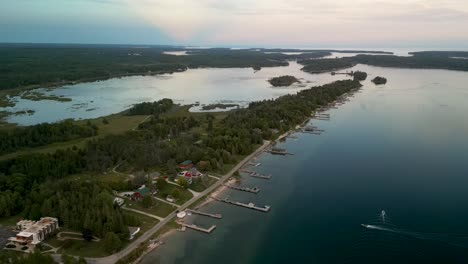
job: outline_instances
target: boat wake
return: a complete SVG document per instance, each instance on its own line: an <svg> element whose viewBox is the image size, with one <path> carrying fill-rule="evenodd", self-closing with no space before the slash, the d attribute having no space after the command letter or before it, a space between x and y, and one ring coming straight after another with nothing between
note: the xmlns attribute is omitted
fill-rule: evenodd
<svg viewBox="0 0 468 264"><path fill-rule="evenodd" d="M385 232L389 232L404 236L409 238L413 238L421 240L429 240L434 241L445 244L464 248L468 248L468 237L459 235L439 233L432 233L414 232L402 229L390 227L375 225L361 224L361 226L367 229L377 231Z"/></svg>

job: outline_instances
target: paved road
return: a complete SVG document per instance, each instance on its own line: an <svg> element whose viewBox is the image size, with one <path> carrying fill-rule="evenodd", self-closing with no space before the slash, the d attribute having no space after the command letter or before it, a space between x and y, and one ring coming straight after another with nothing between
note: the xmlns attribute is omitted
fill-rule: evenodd
<svg viewBox="0 0 468 264"><path fill-rule="evenodd" d="M116 262L121 258L126 256L142 243L147 240L161 228L169 222L176 216L176 210L169 215L142 235L135 240L125 248L121 251L112 255L106 257L98 258L86 258L88 264L112 264ZM198 195L200 196L194 197L182 205L177 209L181 211L184 210L202 197L212 192L222 184L251 159L255 156L262 152L269 144L270 146L270 141L264 141L264 144L260 147L254 152L245 158L226 174L222 176L220 180L215 183L202 192ZM61 255L59 254L53 254L55 261L60 261Z"/></svg>

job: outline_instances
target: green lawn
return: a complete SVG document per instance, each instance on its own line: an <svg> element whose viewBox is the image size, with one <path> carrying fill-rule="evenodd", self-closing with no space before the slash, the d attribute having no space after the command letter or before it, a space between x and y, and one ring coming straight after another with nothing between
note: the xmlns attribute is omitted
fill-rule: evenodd
<svg viewBox="0 0 468 264"><path fill-rule="evenodd" d="M141 229L139 233L136 235L138 236L145 232L151 228L159 222L158 220L135 212L129 211L124 211L125 214L134 216L140 220L140 224L139 226Z"/></svg>
<svg viewBox="0 0 468 264"><path fill-rule="evenodd" d="M197 192L201 192L216 182L217 180L213 178L206 176L205 176L198 180L193 182L189 187L191 189Z"/></svg>
<svg viewBox="0 0 468 264"><path fill-rule="evenodd" d="M144 208L141 202L135 201L126 200L125 205L128 209L129 208L141 211L161 217L165 217L170 214L170 213L176 209L177 208L161 201L159 201L155 199L154 199L153 206L152 206L148 208Z"/></svg>
<svg viewBox="0 0 468 264"><path fill-rule="evenodd" d="M105 250L103 240L97 242L80 240L66 240L62 242L62 246L58 253L78 256L89 257L103 257L109 255Z"/></svg>
<svg viewBox="0 0 468 264"><path fill-rule="evenodd" d="M191 199L193 196L191 192L179 186L173 184L169 184L169 182L164 189L159 191L156 195L158 197L164 199L167 197L165 196L172 194L175 189L178 189L180 194L180 198L174 202L177 204L182 204Z"/></svg>

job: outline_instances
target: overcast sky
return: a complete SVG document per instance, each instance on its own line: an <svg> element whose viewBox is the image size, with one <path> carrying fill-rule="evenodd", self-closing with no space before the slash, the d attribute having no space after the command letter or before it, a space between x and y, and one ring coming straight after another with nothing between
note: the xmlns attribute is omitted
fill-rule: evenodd
<svg viewBox="0 0 468 264"><path fill-rule="evenodd" d="M246 46L324 47L441 47L468 48L468 0L258 0L0 0L0 42L101 43L134 44L158 44Z"/></svg>

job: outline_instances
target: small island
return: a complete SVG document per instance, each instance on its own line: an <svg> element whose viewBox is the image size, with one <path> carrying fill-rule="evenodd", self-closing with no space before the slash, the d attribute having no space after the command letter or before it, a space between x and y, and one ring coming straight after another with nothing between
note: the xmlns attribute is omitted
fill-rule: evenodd
<svg viewBox="0 0 468 264"><path fill-rule="evenodd" d="M365 72L360 71L357 71L353 72L353 79L358 81L362 81L366 80L367 76L367 73Z"/></svg>
<svg viewBox="0 0 468 264"><path fill-rule="evenodd" d="M239 105L237 104L222 104L218 103L220 104L214 104L206 105L202 106L201 110L205 111L209 110L220 109L225 109L233 107L239 107Z"/></svg>
<svg viewBox="0 0 468 264"><path fill-rule="evenodd" d="M383 77L378 76L376 77L371 81L375 84L378 85L382 85L387 83L387 79Z"/></svg>
<svg viewBox="0 0 468 264"><path fill-rule="evenodd" d="M272 85L276 87L285 86L289 86L293 84L293 83L300 82L296 77L288 75L283 75L285 76L276 77L269 79L268 82Z"/></svg>

